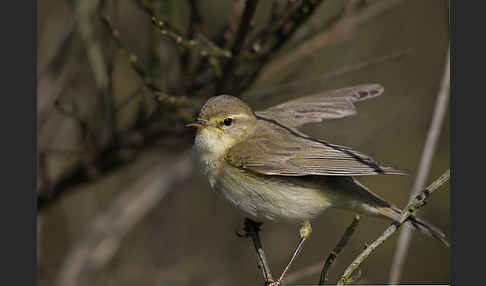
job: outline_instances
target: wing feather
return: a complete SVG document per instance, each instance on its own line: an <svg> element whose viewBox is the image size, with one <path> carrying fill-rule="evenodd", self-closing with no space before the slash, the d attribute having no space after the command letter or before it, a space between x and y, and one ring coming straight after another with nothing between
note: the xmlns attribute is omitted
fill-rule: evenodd
<svg viewBox="0 0 486 286"><path fill-rule="evenodd" d="M303 97L271 107L265 110L256 112L256 115L259 116L272 119L286 126L293 128L308 123L317 123L327 119L337 119L356 114L356 108L353 102L361 101L381 95L384 90L383 86L376 84L364 84L335 90L327 91L317 94Z"/></svg>
<svg viewBox="0 0 486 286"><path fill-rule="evenodd" d="M357 176L383 174L406 174L406 172L390 167L380 165L369 156L347 147L336 145L317 139L308 137L271 119L259 117L257 130L252 136L230 148L226 154L225 159L231 165L257 173L268 175L298 176L315 175L340 176Z"/></svg>

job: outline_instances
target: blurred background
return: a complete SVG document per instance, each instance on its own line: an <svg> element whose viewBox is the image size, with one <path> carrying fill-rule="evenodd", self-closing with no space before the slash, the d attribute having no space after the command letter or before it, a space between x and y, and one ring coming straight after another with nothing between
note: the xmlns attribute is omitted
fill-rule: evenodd
<svg viewBox="0 0 486 286"><path fill-rule="evenodd" d="M208 97L223 93L239 96L258 110L286 100L326 90L367 83L380 83L386 88L383 96L358 104L358 115L305 126L303 132L333 143L353 147L383 163L409 170L412 176L365 176L360 181L393 204L405 207L415 178L444 70L449 38L448 27L448 0L349 0L306 1L136 0L46 0L38 2L37 22L38 242L38 285L261 285L263 280L250 239L237 238L234 231L242 229L244 216L211 190L207 181L194 170L188 154L196 131L185 127ZM450 276L450 251L433 239L414 232L401 277L401 284L448 284ZM313 234L289 274L321 265L353 218L353 213L330 209L313 222ZM298 240L298 226L289 224L265 222L260 236L275 277L281 272ZM330 271L328 283L334 283L351 261L384 231L389 222L363 216L354 235ZM362 265L360 284L387 284L397 239L395 234ZM419 212L419 216L442 229L449 237L450 221L449 187L447 183ZM441 131L427 185L450 166L449 110ZM320 273L311 271L298 279L297 284L316 283Z"/></svg>

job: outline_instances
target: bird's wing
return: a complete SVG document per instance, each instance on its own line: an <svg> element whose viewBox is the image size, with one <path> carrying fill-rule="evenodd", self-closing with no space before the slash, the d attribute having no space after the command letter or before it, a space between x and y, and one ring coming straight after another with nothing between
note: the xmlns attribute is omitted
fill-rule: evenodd
<svg viewBox="0 0 486 286"><path fill-rule="evenodd" d="M341 89L327 91L317 94L303 97L271 107L265 110L256 112L257 116L275 120L284 125L293 128L308 123L316 123L326 119L337 119L356 114L356 108L353 102L361 101L381 95L384 90L383 86L376 84L365 84Z"/></svg>
<svg viewBox="0 0 486 286"><path fill-rule="evenodd" d="M389 167L380 165L370 157L364 154L347 147L335 145L324 141L308 137L280 124L273 119L259 119L256 133L252 136L230 148L225 157L226 161L233 166L261 174L268 175L297 176L315 175L338 176L355 176L385 174L406 174L406 172Z"/></svg>

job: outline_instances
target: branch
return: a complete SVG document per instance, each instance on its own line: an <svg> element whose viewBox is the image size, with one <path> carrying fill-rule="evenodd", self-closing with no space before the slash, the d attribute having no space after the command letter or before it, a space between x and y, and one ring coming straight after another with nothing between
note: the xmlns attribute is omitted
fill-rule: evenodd
<svg viewBox="0 0 486 286"><path fill-rule="evenodd" d="M307 276L312 275L316 273L321 272L319 284L322 285L326 280L326 274L332 265L340 251L344 248L347 243L354 232L360 219L359 215L356 215L351 223L346 229L340 240L337 245L326 260L324 268L321 261L315 263L301 270L287 276L285 284L289 285L294 283Z"/></svg>
<svg viewBox="0 0 486 286"><path fill-rule="evenodd" d="M133 94L117 106L117 110L120 110L134 98L138 96L143 91L151 96L159 106L163 103L168 103L170 104L184 106L190 103L186 96L172 96L164 93L157 87L153 83L153 79L149 75L147 70L140 62L137 56L122 44L118 30L114 28L111 18L103 14L102 19L114 41L122 53L126 56L135 72L138 74L142 81L142 90L137 89Z"/></svg>
<svg viewBox="0 0 486 286"><path fill-rule="evenodd" d="M373 251L385 241L394 233L398 230L398 229L414 212L425 204L427 198L442 185L449 180L450 176L450 168L437 179L423 191L419 194L410 202L406 208L402 213L399 219L391 224L380 237L376 240L363 251L346 269L344 273L340 279L337 285L343 285L348 284L351 277L354 272L369 256Z"/></svg>
<svg viewBox="0 0 486 286"><path fill-rule="evenodd" d="M241 235L237 233L237 235L241 237L246 236L246 237L250 236L252 239L254 245L258 260L258 266L262 271L263 276L265 280L266 285L274 281L273 279L269 265L265 255L259 235L261 224L254 221L250 219L246 218L244 222L244 226L245 235Z"/></svg>
<svg viewBox="0 0 486 286"><path fill-rule="evenodd" d="M83 153L93 156L98 152L99 152L100 146L97 145L96 139L96 135L90 127L89 123L79 114L79 111L75 102L71 102L72 110L69 110L64 106L57 100L54 103L54 108L58 111L65 116L72 118L76 122L79 127L79 129L83 143L84 148Z"/></svg>
<svg viewBox="0 0 486 286"><path fill-rule="evenodd" d="M313 55L313 53L327 46L343 39L349 39L358 29L364 23L384 13L394 6L403 2L403 0L390 0L388 1L381 1L367 8L361 9L363 10L355 15L347 17L348 13L344 13L342 18L332 25L332 27L324 32L302 43L290 52L280 57L270 64L266 66L260 73L255 82L259 83L265 79L271 74L285 69L287 66L305 58Z"/></svg>
<svg viewBox="0 0 486 286"><path fill-rule="evenodd" d="M187 30L187 38L191 39L195 37L196 33L197 35L201 29L202 22L202 18L198 6L198 1L194 0L189 0L189 22ZM184 53L181 56L181 67L187 72L191 70L190 60L191 58L191 49L185 49Z"/></svg>
<svg viewBox="0 0 486 286"><path fill-rule="evenodd" d="M412 200L423 187L428 176L437 144L441 129L447 109L449 97L450 83L450 62L449 51L448 49L444 73L441 84L434 112L432 122L427 137L419 167L418 174L411 192L411 196L409 200ZM398 284L400 279L402 269L411 238L411 228L405 228L400 234L398 239L396 252L393 260L390 275L390 284Z"/></svg>
<svg viewBox="0 0 486 286"><path fill-rule="evenodd" d="M321 272L320 279L318 284L320 285L324 285L324 284L327 279L327 273L330 268L341 251L346 245L351 237L353 235L358 224L360 219L360 215L355 215L355 216L350 225L348 226L340 240L336 246L331 252L326 260Z"/></svg>
<svg viewBox="0 0 486 286"><path fill-rule="evenodd" d="M147 1L143 1L143 3L138 4L148 13L151 18L152 22L159 30L160 34L173 40L181 47L191 49L197 51L202 56L222 57L231 58L232 56L231 52L224 49L220 48L215 45L207 46L203 44L197 40L192 39L188 39L175 29L170 26L168 22L164 21L155 15L151 9L150 5Z"/></svg>
<svg viewBox="0 0 486 286"><path fill-rule="evenodd" d="M313 274L320 272L322 269L322 261L319 261L303 269L293 273L289 274L286 279L285 282L286 285L290 285L300 280L301 279Z"/></svg>
<svg viewBox="0 0 486 286"><path fill-rule="evenodd" d="M277 20L275 25L269 28L266 34L271 34L276 36L275 42L268 46L263 53L265 57L275 53L277 51L292 37L299 28L303 26L314 12L316 11L317 7L325 1L323 0L305 0L298 6L290 9L290 12L286 13L284 16Z"/></svg>
<svg viewBox="0 0 486 286"><path fill-rule="evenodd" d="M237 233L237 235L241 237L246 236L246 237L250 236L252 238L258 260L258 266L262 271L266 285L272 285L273 279L269 265L264 252L258 232L260 231L261 224L253 221L247 218L245 221L245 235L241 235ZM349 240L354 233L360 219L360 215L355 215L350 225L346 229L340 240L328 257L322 269L320 278L319 285L323 285L328 271L341 251L347 244ZM302 277L321 271L321 261L303 270L288 276L286 280L285 284L290 284L296 282Z"/></svg>
<svg viewBox="0 0 486 286"><path fill-rule="evenodd" d="M247 0L240 21L231 50L231 54L233 55L226 64L223 70L223 77L219 83L216 89L217 94L224 92L228 86L228 82L232 76L234 65L236 59L240 54L247 34L248 34L250 27L250 23L252 19L255 12L258 0Z"/></svg>
<svg viewBox="0 0 486 286"><path fill-rule="evenodd" d="M94 33L92 17L96 12L99 1L94 1L93 3L80 0L76 0L73 4L74 12L81 35L83 41L85 46L89 64L92 70L93 74L99 93L99 101L104 119L104 123L108 129L108 137L110 141L114 139L114 135L116 131L116 111L114 105L114 101L110 93L110 84L109 73L100 44Z"/></svg>
<svg viewBox="0 0 486 286"><path fill-rule="evenodd" d="M285 9L280 13L278 13L279 7L279 0L272 0L272 5L269 17L267 24L260 28L255 28L256 31L249 36L249 42L252 43L251 48L257 54L262 52L262 46L270 40L273 35L278 37L277 31L281 29L286 25L288 26L291 20L290 15L296 11L299 5L298 1L287 1Z"/></svg>
<svg viewBox="0 0 486 286"><path fill-rule="evenodd" d="M180 132L178 127L182 128L184 126L181 121L179 126L169 125L171 126L164 125L160 126L155 124L145 127L142 126L126 132L119 133L119 143L114 145L106 149L95 158L93 162L97 166L100 173L106 175L116 171L130 163L133 162L133 157L121 156L119 151L126 150L130 150L136 153L158 145L157 141L169 138L179 138L178 147L185 146L192 140L193 134L189 132L187 128L183 128ZM79 190L79 186L96 182L100 177L90 175L87 166L80 162L73 167L63 172L59 179L54 182L49 186L40 190L37 195L37 211L41 213L60 200L60 199L74 191ZM74 154L65 152L63 154L71 156Z"/></svg>
<svg viewBox="0 0 486 286"><path fill-rule="evenodd" d="M195 34L195 31L199 30L202 23L202 19L198 6L198 1L194 0L189 0L190 14L189 25L187 33L188 37L189 38L193 38Z"/></svg>
<svg viewBox="0 0 486 286"><path fill-rule="evenodd" d="M114 27L110 16L106 15L101 16L102 21L105 25L118 48L128 59L132 67L135 71L140 77L145 85L147 86L149 90L156 91L161 91L157 87L153 85L153 81L149 74L147 70L140 62L136 54L132 52L122 44L119 31Z"/></svg>
<svg viewBox="0 0 486 286"><path fill-rule="evenodd" d="M297 7L293 8L277 21L274 27L269 28L268 33L276 37L272 40L265 39L265 43L270 43L263 46L265 47L260 47L261 43L257 41L253 43L251 49L258 52L257 56L252 66L255 66L249 76L239 85L238 89L241 90L245 89L256 81L262 71L266 66L269 61L292 37L295 33L310 17L324 0L305 0Z"/></svg>

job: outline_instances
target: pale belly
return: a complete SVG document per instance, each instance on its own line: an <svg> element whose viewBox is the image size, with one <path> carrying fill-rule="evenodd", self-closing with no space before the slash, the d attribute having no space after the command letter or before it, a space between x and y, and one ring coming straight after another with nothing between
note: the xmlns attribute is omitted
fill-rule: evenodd
<svg viewBox="0 0 486 286"><path fill-rule="evenodd" d="M254 218L258 219L281 220L293 221L298 222L312 219L332 205L333 197L321 187L304 186L296 183L291 179L278 176L263 176L247 172L223 163L220 173L209 180L213 180L212 187L219 192L234 205L238 208Z"/></svg>
<svg viewBox="0 0 486 286"><path fill-rule="evenodd" d="M305 176L301 177L291 177L258 175L229 165L225 160L213 153L203 153L195 144L194 154L200 170L209 180L209 185L247 215L256 219L283 220L294 222L299 222L311 220L330 207L349 209L372 214L367 208L363 209L364 198L371 195L365 188L358 184L350 177Z"/></svg>

